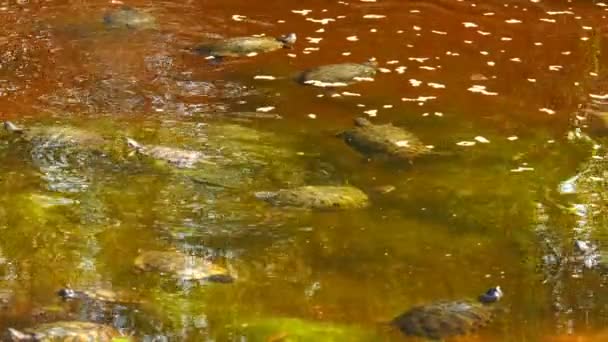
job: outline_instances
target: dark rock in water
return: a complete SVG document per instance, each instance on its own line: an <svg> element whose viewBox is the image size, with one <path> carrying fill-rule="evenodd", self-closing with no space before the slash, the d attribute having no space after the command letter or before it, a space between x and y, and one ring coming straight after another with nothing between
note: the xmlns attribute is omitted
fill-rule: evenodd
<svg viewBox="0 0 608 342"><path fill-rule="evenodd" d="M143 29L153 29L157 28L156 18L150 14L124 5L122 8L106 13L103 19L105 25L109 27L116 28Z"/></svg>
<svg viewBox="0 0 608 342"><path fill-rule="evenodd" d="M360 64L356 63L347 63L327 65L318 67L305 71L300 75L299 80L303 84L321 87L333 87L346 86L353 83L364 80L372 80L376 73L377 63L375 60Z"/></svg>
<svg viewBox="0 0 608 342"><path fill-rule="evenodd" d="M153 272L170 275L183 280L203 280L222 283L231 283L234 279L230 274L228 270L223 267L213 263L209 260L204 259L200 257L187 255L177 251L144 251L134 261L135 267L142 271Z"/></svg>
<svg viewBox="0 0 608 342"><path fill-rule="evenodd" d="M381 155L400 160L411 161L422 155L435 154L432 149L424 144L412 133L391 124L375 125L368 120L363 118L357 118L355 121L355 127L344 132L339 135L345 142L356 150L364 154L372 156L377 155Z"/></svg>
<svg viewBox="0 0 608 342"><path fill-rule="evenodd" d="M201 45L195 48L195 51L202 55L218 57L228 57L251 56L260 53L269 52L284 48L289 48L296 42L296 33L290 33L280 37L235 37L222 40Z"/></svg>
<svg viewBox="0 0 608 342"><path fill-rule="evenodd" d="M86 322L76 321L60 321L56 322L43 324L21 331L14 329L9 329L9 335L12 341L45 341L86 342L90 341L105 342L111 342L116 338L121 337L120 333L112 327L104 325ZM123 341L125 338L121 338Z"/></svg>
<svg viewBox="0 0 608 342"><path fill-rule="evenodd" d="M276 206L315 209L349 209L362 208L369 205L368 196L363 192L355 187L347 186L304 186L291 189L283 189L273 192L257 192L255 196L268 202Z"/></svg>
<svg viewBox="0 0 608 342"><path fill-rule="evenodd" d="M495 315L496 307L494 303L500 300L503 294L498 286L490 289L476 300L445 301L414 307L403 314L395 318L391 323L406 335L422 337L434 340L439 340L458 335L462 335L473 332L491 322Z"/></svg>

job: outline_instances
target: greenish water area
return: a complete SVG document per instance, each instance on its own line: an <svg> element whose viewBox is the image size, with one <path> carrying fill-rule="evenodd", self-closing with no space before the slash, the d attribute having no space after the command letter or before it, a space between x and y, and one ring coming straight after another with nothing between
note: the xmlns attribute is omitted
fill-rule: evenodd
<svg viewBox="0 0 608 342"><path fill-rule="evenodd" d="M430 1L368 0L336 1L132 1L126 13L120 1L23 1L0 1L0 120L16 125L0 131L0 341L9 341L9 328L25 331L44 323L87 321L116 328L118 340L151 341L424 341L404 334L388 323L416 305L475 298L492 286L500 286L504 294L490 323L445 341L608 341L608 262L606 133L608 129L605 49L607 4L593 1ZM427 155L407 160L367 153L343 138L363 116L373 125L391 124L409 132L411 140L395 142L400 149L419 140ZM246 56L211 58L197 54L194 47L232 37L255 36L277 37L293 32L298 36L295 44ZM346 86L319 87L298 83L300 72L320 65L364 62L375 59L374 76ZM308 186L344 186L361 190L369 198L318 192L303 199L293 190ZM87 296L65 301L57 293L62 288L76 289ZM107 299L109 292L129 295Z"/></svg>

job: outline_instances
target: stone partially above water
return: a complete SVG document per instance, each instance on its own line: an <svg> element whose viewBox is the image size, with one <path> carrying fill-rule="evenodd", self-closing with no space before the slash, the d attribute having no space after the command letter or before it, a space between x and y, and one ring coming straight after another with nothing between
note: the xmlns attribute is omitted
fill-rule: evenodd
<svg viewBox="0 0 608 342"><path fill-rule="evenodd" d="M369 205L369 200L367 195L359 189L351 186L303 186L290 189L283 189L272 192L268 191L255 193L255 196L270 203L275 206L325 210L334 209L353 209L365 207Z"/></svg>
<svg viewBox="0 0 608 342"><path fill-rule="evenodd" d="M198 163L215 164L207 160L207 157L202 152L171 147L167 146L151 145L144 145L139 143L131 138L127 138L127 143L129 147L141 154L149 157L153 159L164 161L178 168L194 168Z"/></svg>
<svg viewBox="0 0 608 342"><path fill-rule="evenodd" d="M9 121L4 121L4 127L8 132L21 135L25 140L29 141L33 144L50 148L57 147L77 147L85 149L98 149L106 143L105 139L97 133L70 126L39 126L28 128L22 128Z"/></svg>
<svg viewBox="0 0 608 342"><path fill-rule="evenodd" d="M143 301L134 294L128 291L114 290L106 288L76 289L68 288L64 288L58 291L58 295L65 300L79 300L109 304L139 304Z"/></svg>
<svg viewBox="0 0 608 342"><path fill-rule="evenodd" d="M321 66L308 70L302 73L299 78L299 81L304 84L320 87L335 87L346 86L359 81L368 80L372 80L376 73L377 65L378 65L376 61L370 61L363 63L346 63Z"/></svg>
<svg viewBox="0 0 608 342"><path fill-rule="evenodd" d="M153 29L157 28L157 25L155 17L148 13L128 6L124 6L118 9L113 10L105 14L103 19L104 23L107 27L116 28L141 29Z"/></svg>
<svg viewBox="0 0 608 342"><path fill-rule="evenodd" d="M115 329L109 326L94 323L77 321L61 321L57 322L43 324L21 331L14 329L9 329L9 335L12 341L31 341L54 342L89 342L93 341L100 342L108 342L114 341L122 335ZM120 340L126 340L124 337Z"/></svg>
<svg viewBox="0 0 608 342"><path fill-rule="evenodd" d="M228 57L251 56L261 53L269 52L284 48L288 48L295 43L297 38L295 33L291 33L278 37L237 37L225 39L201 45L195 48L195 51L202 55L218 57Z"/></svg>
<svg viewBox="0 0 608 342"><path fill-rule="evenodd" d="M355 121L355 127L339 134L348 145L361 153L372 156L380 155L399 160L411 161L422 155L434 154L431 148L422 143L414 134L403 129L389 124L376 125L364 118L357 118Z"/></svg>
<svg viewBox="0 0 608 342"><path fill-rule="evenodd" d="M412 308L403 314L395 318L391 323L406 335L427 338L433 340L441 340L452 336L468 334L475 331L491 322L495 315L495 302L499 301L503 294L499 286L490 289L476 300L442 301Z"/></svg>
<svg viewBox="0 0 608 342"><path fill-rule="evenodd" d="M213 282L230 283L235 280L229 273L227 269L214 263L209 260L196 256L191 256L178 251L146 251L141 253L134 261L135 267L142 271L153 272L170 275L183 280L204 280Z"/></svg>

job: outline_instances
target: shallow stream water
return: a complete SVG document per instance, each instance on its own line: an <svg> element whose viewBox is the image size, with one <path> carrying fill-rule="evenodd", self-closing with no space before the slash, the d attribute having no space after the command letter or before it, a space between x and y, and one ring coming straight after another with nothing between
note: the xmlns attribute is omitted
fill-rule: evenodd
<svg viewBox="0 0 608 342"><path fill-rule="evenodd" d="M608 293L602 249L608 247L604 141L600 135L589 133L582 108L606 98L606 49L608 4L597 1L527 1L279 0L134 1L126 4L155 16L157 28L107 28L103 22L104 14L122 5L105 1L0 1L0 118L24 127L75 126L100 135L110 142L112 152L82 154L1 133L0 150L0 331L62 319L101 321L146 341L408 341L386 323L413 305L448 299L473 298L490 286L500 285L505 294L500 315L487 327L461 341L608 341ZM402 127L447 154L410 164L368 160L335 136L352 125L356 116ZM365 209L323 212L274 208L252 196L254 192L308 185L354 185L370 195L371 205ZM133 259L145 250L177 250L211 260L226 267L236 279L232 284L186 281L134 270ZM276 36L291 32L299 37L294 47L255 56L212 61L192 52L193 46L216 39L257 34ZM374 80L331 90L296 83L298 72L318 65L365 61L375 57L380 67ZM195 174L151 162L127 149L126 136L143 143L186 148L229 160L224 168L209 167ZM55 294L64 287L130 289L147 303L141 307L101 308L93 304L66 305ZM597 263L576 258L575 240L597 245Z"/></svg>

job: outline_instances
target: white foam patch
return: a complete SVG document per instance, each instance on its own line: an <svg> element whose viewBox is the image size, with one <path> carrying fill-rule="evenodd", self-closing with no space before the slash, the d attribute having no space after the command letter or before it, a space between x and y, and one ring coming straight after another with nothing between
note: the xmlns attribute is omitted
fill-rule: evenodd
<svg viewBox="0 0 608 342"><path fill-rule="evenodd" d="M486 86L480 85L474 85L467 89L467 90L474 93L479 93L485 95L491 96L495 96L499 94L496 92L491 92L486 90Z"/></svg>
<svg viewBox="0 0 608 342"><path fill-rule="evenodd" d="M461 146L468 147L473 146L477 143L474 141L459 141L461 142L457 142L456 145Z"/></svg>
<svg viewBox="0 0 608 342"><path fill-rule="evenodd" d="M346 38L346 40L354 42L359 40L357 36L350 36Z"/></svg>
<svg viewBox="0 0 608 342"><path fill-rule="evenodd" d="M477 141L477 142L484 143L491 143L489 142L491 141L486 138L482 136L477 136L473 139Z"/></svg>
<svg viewBox="0 0 608 342"><path fill-rule="evenodd" d="M365 19L379 19L386 18L386 16L385 15L373 14L367 14L362 17Z"/></svg>
<svg viewBox="0 0 608 342"><path fill-rule="evenodd" d="M555 111L551 109L547 108L540 108L539 110L540 112L544 112L550 115L556 114L555 113Z"/></svg>
<svg viewBox="0 0 608 342"><path fill-rule="evenodd" d="M478 27L478 25L474 23L470 22L465 22L461 23L463 24L465 28L474 28Z"/></svg>
<svg viewBox="0 0 608 342"><path fill-rule="evenodd" d="M231 16L232 20L237 21L243 21L248 18L247 17L242 15L235 14Z"/></svg>
<svg viewBox="0 0 608 342"><path fill-rule="evenodd" d="M255 78L253 79L258 80L275 80L276 78L276 77L269 75L257 75L253 77Z"/></svg>
<svg viewBox="0 0 608 342"><path fill-rule="evenodd" d="M308 9L304 9L300 10L292 10L291 12L296 14L300 14L304 16L305 16L312 12L312 10Z"/></svg>
<svg viewBox="0 0 608 342"><path fill-rule="evenodd" d="M343 87L348 85L347 83L341 82L324 82L316 80L308 80L304 82L304 83L308 85L319 87Z"/></svg>
<svg viewBox="0 0 608 342"><path fill-rule="evenodd" d="M269 112L275 109L275 107L273 106L268 106L264 107L260 107L255 110L258 112Z"/></svg>
<svg viewBox="0 0 608 342"><path fill-rule="evenodd" d="M433 88L440 89L446 88L447 87L443 84L431 82L428 82L427 84L428 86Z"/></svg>

